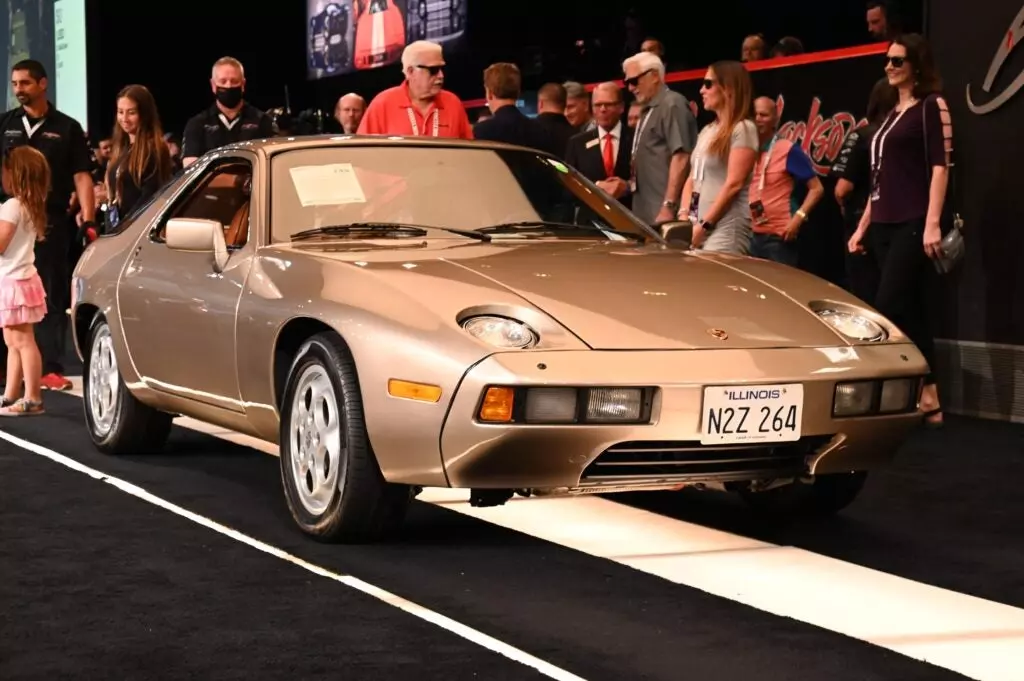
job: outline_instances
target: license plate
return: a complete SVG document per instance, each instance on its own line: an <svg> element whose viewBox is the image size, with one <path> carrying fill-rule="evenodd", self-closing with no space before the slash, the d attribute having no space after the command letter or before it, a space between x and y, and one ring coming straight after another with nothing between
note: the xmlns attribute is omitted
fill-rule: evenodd
<svg viewBox="0 0 1024 681"><path fill-rule="evenodd" d="M801 436L801 428L803 401L803 387L800 383L774 385L744 386L718 386L705 388L702 415L701 443L707 445L730 444L754 444L764 442L778 442L797 441Z"/></svg>

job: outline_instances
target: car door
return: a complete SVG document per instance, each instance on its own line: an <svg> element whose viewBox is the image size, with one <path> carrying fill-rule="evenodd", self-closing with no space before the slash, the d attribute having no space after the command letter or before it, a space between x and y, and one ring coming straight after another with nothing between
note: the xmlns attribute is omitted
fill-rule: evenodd
<svg viewBox="0 0 1024 681"><path fill-rule="evenodd" d="M145 383L151 388L242 413L236 356L236 308L256 250L256 228L250 229L251 188L256 185L257 158L248 152L233 152L204 163L188 186L180 192L137 243L117 286L121 323L133 363ZM168 249L163 237L168 220L174 218L213 219L223 224L230 257L222 270L217 271L212 253Z"/></svg>

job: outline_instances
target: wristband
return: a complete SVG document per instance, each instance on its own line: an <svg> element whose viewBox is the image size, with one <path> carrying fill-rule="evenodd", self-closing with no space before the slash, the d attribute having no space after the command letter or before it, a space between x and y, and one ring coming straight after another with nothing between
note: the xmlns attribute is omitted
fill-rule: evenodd
<svg viewBox="0 0 1024 681"><path fill-rule="evenodd" d="M91 243L98 238L98 228L95 222L91 220L83 222L79 229L78 236L79 241L85 242L86 244Z"/></svg>

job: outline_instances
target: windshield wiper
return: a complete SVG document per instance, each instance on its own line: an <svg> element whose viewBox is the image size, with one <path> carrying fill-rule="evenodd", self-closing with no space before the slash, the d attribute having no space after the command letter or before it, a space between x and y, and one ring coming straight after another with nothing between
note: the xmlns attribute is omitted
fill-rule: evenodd
<svg viewBox="0 0 1024 681"><path fill-rule="evenodd" d="M599 227L595 225L568 223L555 221L531 220L503 223L482 228L478 231L486 234L539 233L562 236L572 232L599 232L606 235L609 233L642 240L642 236L609 228Z"/></svg>
<svg viewBox="0 0 1024 681"><path fill-rule="evenodd" d="M323 226L298 232L290 236L292 241L323 235L331 236L338 235L357 234L361 236L381 236L400 235L424 237L428 234L428 229L435 229L464 236L482 241L490 241L490 236L475 231L458 229L391 222L361 222L342 225Z"/></svg>

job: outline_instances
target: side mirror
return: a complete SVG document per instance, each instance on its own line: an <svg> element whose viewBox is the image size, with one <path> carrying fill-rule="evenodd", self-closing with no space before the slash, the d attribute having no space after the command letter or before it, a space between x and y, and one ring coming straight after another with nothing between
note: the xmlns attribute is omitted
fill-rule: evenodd
<svg viewBox="0 0 1024 681"><path fill-rule="evenodd" d="M666 241L673 245L684 247L689 247L692 241L693 229L692 223L688 220L683 221L669 221L659 225L659 229L662 236Z"/></svg>
<svg viewBox="0 0 1024 681"><path fill-rule="evenodd" d="M217 272L221 272L226 264L229 256L224 236L224 228L222 224L214 220L186 218L171 218L165 226L165 242L167 247L174 250L212 253L214 257L214 264Z"/></svg>

